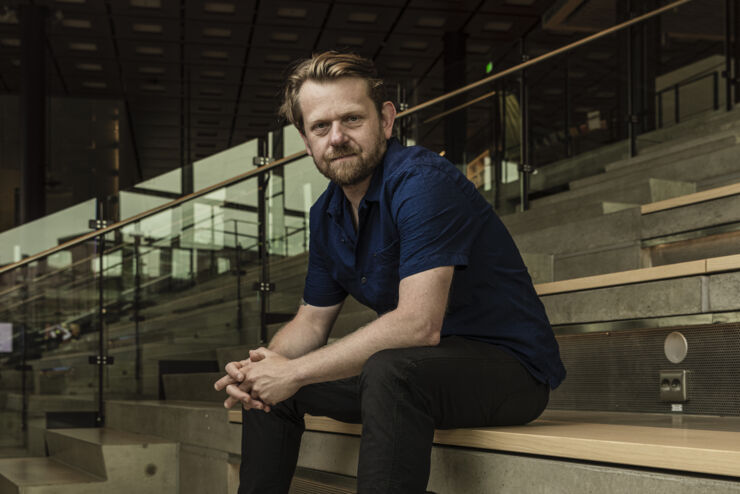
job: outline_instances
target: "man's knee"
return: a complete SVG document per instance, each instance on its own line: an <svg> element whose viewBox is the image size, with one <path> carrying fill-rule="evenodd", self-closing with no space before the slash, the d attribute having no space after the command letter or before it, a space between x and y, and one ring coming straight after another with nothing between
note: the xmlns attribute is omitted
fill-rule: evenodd
<svg viewBox="0 0 740 494"><path fill-rule="evenodd" d="M409 381L409 369L414 364L407 354L406 349L386 349L375 353L367 360L363 367L360 377L361 390L365 390L369 386L378 385L385 386L397 384Z"/></svg>

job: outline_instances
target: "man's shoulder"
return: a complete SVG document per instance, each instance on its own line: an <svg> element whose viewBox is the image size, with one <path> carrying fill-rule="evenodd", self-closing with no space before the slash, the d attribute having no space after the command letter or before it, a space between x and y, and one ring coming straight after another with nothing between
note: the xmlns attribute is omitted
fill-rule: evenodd
<svg viewBox="0 0 740 494"><path fill-rule="evenodd" d="M401 181L416 177L420 178L424 176L446 178L460 173L454 165L446 159L433 151L421 146L403 146L393 139L389 145L389 151L384 166L384 180L387 184L396 184Z"/></svg>

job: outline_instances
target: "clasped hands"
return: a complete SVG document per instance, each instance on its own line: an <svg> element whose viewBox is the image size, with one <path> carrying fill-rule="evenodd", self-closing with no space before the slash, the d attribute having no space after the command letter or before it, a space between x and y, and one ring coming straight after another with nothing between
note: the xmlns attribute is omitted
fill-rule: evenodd
<svg viewBox="0 0 740 494"><path fill-rule="evenodd" d="M244 409L257 409L269 412L272 406L292 396L300 387L295 378L291 360L266 348L260 348L249 351L249 359L231 362L225 366L226 375L214 383L215 390L225 390L229 396L224 403L225 408L230 408L240 402Z"/></svg>

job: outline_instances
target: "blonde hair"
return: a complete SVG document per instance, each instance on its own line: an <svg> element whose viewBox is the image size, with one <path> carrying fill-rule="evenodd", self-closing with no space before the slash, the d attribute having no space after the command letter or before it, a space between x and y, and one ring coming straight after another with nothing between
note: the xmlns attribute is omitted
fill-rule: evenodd
<svg viewBox="0 0 740 494"><path fill-rule="evenodd" d="M279 110L279 114L293 124L301 133L305 134L302 115L298 96L303 83L309 80L320 82L325 82L347 77L359 78L365 80L368 86L368 94L380 114L385 100L385 89L383 81L378 78L375 66L371 60L352 53L343 53L335 51L329 51L318 54L314 54L310 59L301 60L295 65L287 79L283 93L283 102Z"/></svg>

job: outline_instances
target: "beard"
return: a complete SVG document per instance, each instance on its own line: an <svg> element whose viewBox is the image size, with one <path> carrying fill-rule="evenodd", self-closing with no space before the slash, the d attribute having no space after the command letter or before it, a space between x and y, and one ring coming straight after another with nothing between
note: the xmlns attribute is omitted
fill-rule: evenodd
<svg viewBox="0 0 740 494"><path fill-rule="evenodd" d="M347 144L339 147L333 147L320 158L313 158L320 173L339 186L355 186L371 176L381 161L386 149L386 141L381 133L372 148L363 153L362 149L351 144Z"/></svg>

